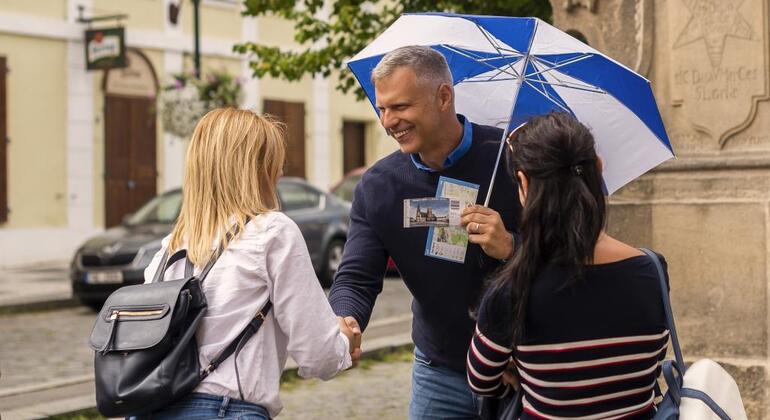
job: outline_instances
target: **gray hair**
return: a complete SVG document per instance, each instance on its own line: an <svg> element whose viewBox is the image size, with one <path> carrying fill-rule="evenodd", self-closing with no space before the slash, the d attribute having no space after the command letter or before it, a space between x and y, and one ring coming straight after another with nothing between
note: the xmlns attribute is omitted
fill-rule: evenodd
<svg viewBox="0 0 770 420"><path fill-rule="evenodd" d="M401 47L391 51L384 56L371 73L371 79L374 84L379 80L389 76L397 69L401 67L408 67L412 69L417 76L420 83L430 82L437 86L443 83L453 86L453 81L452 76L445 58L442 54L427 46L418 46L414 45Z"/></svg>

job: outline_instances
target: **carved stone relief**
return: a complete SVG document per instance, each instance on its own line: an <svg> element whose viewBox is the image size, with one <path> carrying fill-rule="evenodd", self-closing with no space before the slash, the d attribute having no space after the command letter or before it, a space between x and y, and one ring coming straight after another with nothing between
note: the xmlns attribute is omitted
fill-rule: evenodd
<svg viewBox="0 0 770 420"><path fill-rule="evenodd" d="M685 118L695 129L715 139L722 148L729 137L748 127L755 117L758 102L769 97L770 73L768 43L768 13L766 0L669 0L668 13L670 48L670 58L671 106L681 106Z"/></svg>
<svg viewBox="0 0 770 420"><path fill-rule="evenodd" d="M575 30L584 35L591 46L617 60L643 75L648 73L652 56L654 23L654 0L615 0L611 1L587 0L551 0L554 14L554 25L563 30Z"/></svg>

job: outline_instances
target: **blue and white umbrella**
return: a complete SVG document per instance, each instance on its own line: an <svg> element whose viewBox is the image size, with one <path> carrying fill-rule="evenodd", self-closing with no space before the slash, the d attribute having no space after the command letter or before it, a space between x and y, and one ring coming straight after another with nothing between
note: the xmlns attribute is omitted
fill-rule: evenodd
<svg viewBox="0 0 770 420"><path fill-rule="evenodd" d="M524 18L464 15L441 13L404 14L371 43L347 63L374 106L375 92L370 73L385 54L399 47L411 45L426 45L442 53L446 58L453 76L457 111L477 123L502 127L505 132L501 142L511 129L518 126L532 116L557 111L569 112L590 128L597 142L598 153L605 161L604 178L608 194L613 192L650 169L674 156L648 80L623 65L537 18Z"/></svg>

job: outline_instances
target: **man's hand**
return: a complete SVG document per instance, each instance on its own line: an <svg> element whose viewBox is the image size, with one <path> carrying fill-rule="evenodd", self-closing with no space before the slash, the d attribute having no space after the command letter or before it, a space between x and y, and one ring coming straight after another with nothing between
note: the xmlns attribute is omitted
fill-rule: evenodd
<svg viewBox="0 0 770 420"><path fill-rule="evenodd" d="M484 252L490 257L501 260L510 258L513 252L513 239L512 234L507 231L498 212L492 209L478 205L473 205L464 209L461 216L461 225L464 226L469 234L469 242L479 244Z"/></svg>
<svg viewBox="0 0 770 420"><path fill-rule="evenodd" d="M337 318L342 332L346 335L349 341L349 350L353 364L353 367L357 366L359 360L361 356L361 331L358 323L353 316L343 317L338 316Z"/></svg>

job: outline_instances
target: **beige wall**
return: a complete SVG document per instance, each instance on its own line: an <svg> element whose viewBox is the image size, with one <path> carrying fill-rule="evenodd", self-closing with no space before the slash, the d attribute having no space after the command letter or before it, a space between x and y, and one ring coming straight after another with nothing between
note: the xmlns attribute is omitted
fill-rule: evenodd
<svg viewBox="0 0 770 420"><path fill-rule="evenodd" d="M66 152L66 70L66 42L46 40L0 34L0 54L6 56L10 71L7 76L7 106L8 134L11 142L8 146L8 200L11 211L8 223L2 227L21 228L36 226L45 227L57 227L67 225Z"/></svg>
<svg viewBox="0 0 770 420"><path fill-rule="evenodd" d="M334 73L330 78L331 101L332 105L331 112L332 125L331 130L331 154L332 158L331 163L332 173L330 177L334 183L343 176L343 139L342 134L343 122L350 121L363 122L367 123L365 151L366 164L371 165L381 158L398 149L395 141L386 135L378 120L375 112L368 99L357 101L352 91L348 94L344 94L335 88L338 74Z"/></svg>
<svg viewBox="0 0 770 420"><path fill-rule="evenodd" d="M590 44L650 78L671 143L679 159L667 162L619 191L611 199L609 231L633 245L653 247L668 258L673 307L685 357L692 360L704 357L714 358L736 377L750 419L770 419L770 386L767 369L770 364L770 311L768 287L770 282L770 93L770 4L765 0L747 0L732 3L708 0L713 8L689 9L690 2L665 0L634 0L596 1L593 11L581 5L568 10L562 1L552 0L556 26L566 29L577 29L586 35ZM702 26L715 34L707 45Z"/></svg>
<svg viewBox="0 0 770 420"><path fill-rule="evenodd" d="M209 37L222 38L237 40L241 39L241 25L242 19L240 15L240 4L235 6L223 4L220 5L203 2L200 8L199 22L202 33ZM182 9L181 17L182 29L185 34L193 34L193 19L192 4L186 1Z"/></svg>
<svg viewBox="0 0 770 420"><path fill-rule="evenodd" d="M163 0L150 1L144 0L93 0L93 6L90 11L87 10L89 16L96 15L126 14L129 17L122 21L127 30L134 29L139 29L163 31L164 27ZM183 13L185 8L189 8L190 2L184 2Z"/></svg>
<svg viewBox="0 0 770 420"><path fill-rule="evenodd" d="M66 0L0 0L0 10L12 13L26 14L57 19L64 19L66 16L66 8L67 4Z"/></svg>

